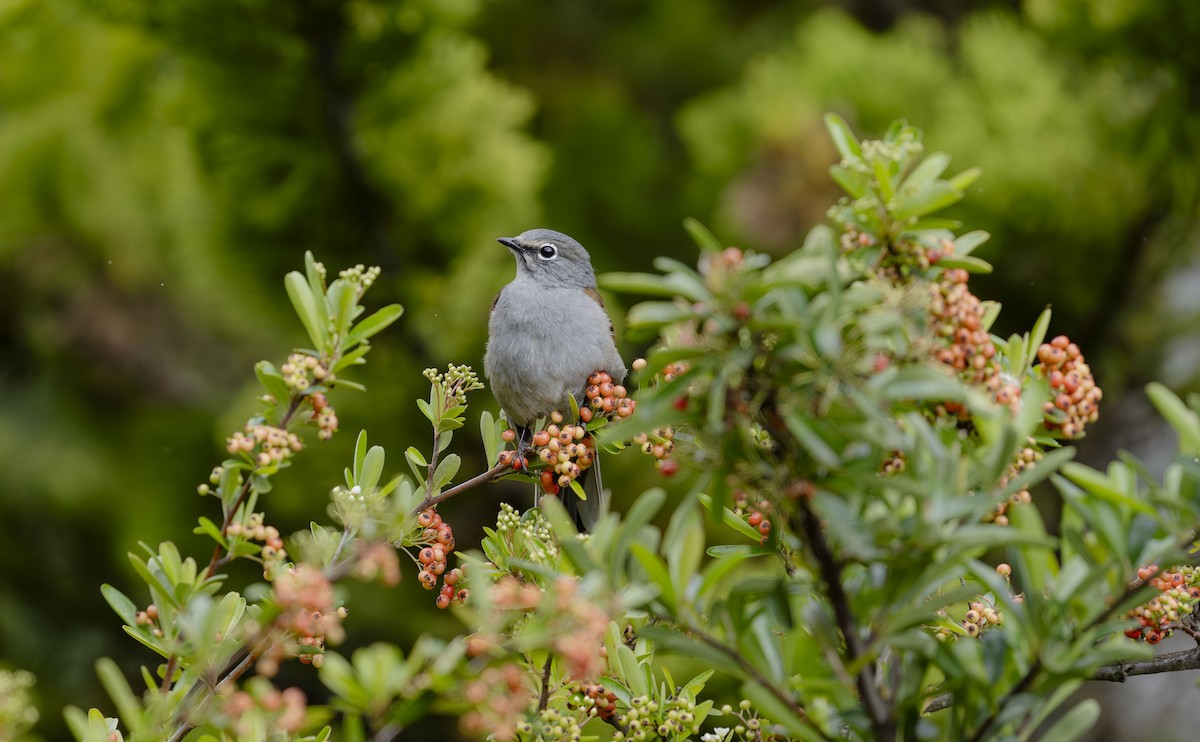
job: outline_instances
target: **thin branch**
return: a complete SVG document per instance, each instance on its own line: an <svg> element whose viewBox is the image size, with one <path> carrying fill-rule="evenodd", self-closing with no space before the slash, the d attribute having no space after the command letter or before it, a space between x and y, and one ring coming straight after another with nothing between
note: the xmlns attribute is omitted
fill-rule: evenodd
<svg viewBox="0 0 1200 742"><path fill-rule="evenodd" d="M725 644L715 637L691 625L682 625L682 631L728 657L752 680L764 688L802 720L810 724L815 731L824 739L831 740L820 727L810 719L804 709L788 694L769 679L741 653ZM662 615L656 615L655 618L666 623L677 624L672 618Z"/></svg>
<svg viewBox="0 0 1200 742"><path fill-rule="evenodd" d="M178 655L172 653L165 668L162 680L160 684L160 692L166 694L170 689L173 677L178 666Z"/></svg>
<svg viewBox="0 0 1200 742"><path fill-rule="evenodd" d="M1124 682L1128 677L1194 670L1200 669L1200 646L1191 649L1163 654L1146 660L1120 663L1099 667L1088 681ZM953 703L953 694L946 693L933 697L924 709L924 713L934 713L950 707Z"/></svg>
<svg viewBox="0 0 1200 742"><path fill-rule="evenodd" d="M541 682L541 688L538 707L539 712L543 711L547 708L549 697L549 684L553 658L553 654L548 654L542 673Z"/></svg>
<svg viewBox="0 0 1200 742"><path fill-rule="evenodd" d="M493 468L455 486L434 497L427 497L413 510L414 514L433 506L475 487L494 480L512 470L510 465L497 464Z"/></svg>
<svg viewBox="0 0 1200 742"><path fill-rule="evenodd" d="M863 661L864 650L857 632L857 625L841 580L842 569L832 553L819 520L808 499L802 499L801 523L808 545L812 552L826 587L835 615L836 621L846 643L847 665L851 666L861 662L862 668L856 673L856 684L870 720L875 739L879 742L895 739L895 726L891 710L880 694L876 684L875 667L873 661Z"/></svg>

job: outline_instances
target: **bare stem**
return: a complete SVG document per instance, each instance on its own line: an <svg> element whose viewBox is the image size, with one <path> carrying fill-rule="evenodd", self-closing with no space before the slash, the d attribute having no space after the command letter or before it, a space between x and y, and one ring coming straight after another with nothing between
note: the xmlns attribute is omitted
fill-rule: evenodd
<svg viewBox="0 0 1200 742"><path fill-rule="evenodd" d="M549 698L549 683L553 658L553 654L549 654L543 668L541 680L541 688L538 707L539 712L545 710L547 706Z"/></svg>
<svg viewBox="0 0 1200 742"><path fill-rule="evenodd" d="M844 638L846 649L847 666L861 664L861 668L856 675L856 684L871 723L875 739L879 742L886 742L895 738L895 724L891 710L880 694L876 682L874 661L863 661L864 651L858 634L857 624L841 581L842 567L836 560L827 541L818 516L807 499L802 499L803 504L800 512L802 528L826 587L838 627Z"/></svg>
<svg viewBox="0 0 1200 742"><path fill-rule="evenodd" d="M824 739L830 739L819 726L812 722L803 708L791 696L765 676L762 672L741 653L713 636L698 628L691 625L684 625L680 628L687 634L728 657L753 681L768 691L802 720L810 724L814 730ZM667 616L657 615L657 619L666 623L676 624L677 622Z"/></svg>
<svg viewBox="0 0 1200 742"><path fill-rule="evenodd" d="M438 504L465 491L494 480L511 470L511 466L507 465L497 464L489 470L459 484L433 497L427 497L413 510L416 513Z"/></svg>

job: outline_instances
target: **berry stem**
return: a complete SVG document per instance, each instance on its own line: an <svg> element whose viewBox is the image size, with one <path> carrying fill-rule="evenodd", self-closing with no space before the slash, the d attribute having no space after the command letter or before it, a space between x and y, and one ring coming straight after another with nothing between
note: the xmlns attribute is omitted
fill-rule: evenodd
<svg viewBox="0 0 1200 742"><path fill-rule="evenodd" d="M543 668L541 680L541 689L539 698L538 711L544 711L547 707L549 699L549 688L551 671L553 659L553 654L548 654L546 661Z"/></svg>

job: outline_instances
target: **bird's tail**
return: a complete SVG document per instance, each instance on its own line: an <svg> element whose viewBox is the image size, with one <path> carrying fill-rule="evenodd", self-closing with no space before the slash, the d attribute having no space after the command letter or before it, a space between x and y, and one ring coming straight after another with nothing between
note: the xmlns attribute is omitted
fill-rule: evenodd
<svg viewBox="0 0 1200 742"><path fill-rule="evenodd" d="M567 512L571 517L580 533L589 533L608 511L608 493L604 490L601 475L599 449L594 452L593 464L579 476L577 480L587 495L587 500L582 500L568 488L561 493L562 502Z"/></svg>

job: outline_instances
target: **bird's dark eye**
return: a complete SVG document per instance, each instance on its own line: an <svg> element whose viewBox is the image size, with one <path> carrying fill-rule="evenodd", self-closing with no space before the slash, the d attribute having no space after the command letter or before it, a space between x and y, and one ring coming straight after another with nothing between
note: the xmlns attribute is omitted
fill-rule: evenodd
<svg viewBox="0 0 1200 742"><path fill-rule="evenodd" d="M557 248L553 245L548 243L542 245L539 250L539 257L544 260L552 260L557 256L558 252Z"/></svg>

